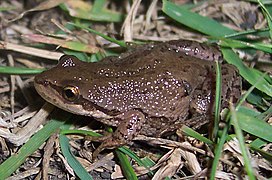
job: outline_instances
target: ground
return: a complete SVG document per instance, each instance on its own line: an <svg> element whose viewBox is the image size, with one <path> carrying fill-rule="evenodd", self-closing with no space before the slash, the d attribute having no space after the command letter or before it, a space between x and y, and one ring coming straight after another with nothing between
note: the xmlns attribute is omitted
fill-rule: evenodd
<svg viewBox="0 0 272 180"><path fill-rule="evenodd" d="M89 178L88 171L94 179L115 179L119 178L136 179L135 173L139 179L161 179L165 177L176 179L184 178L249 179L267 179L272 177L271 133L271 112L272 82L271 78L272 68L270 55L271 51L271 5L254 2L230 0L221 1L192 1L188 0L158 1L127 1L98 0L92 1L64 1L60 0L50 1L31 0L27 1L15 0L11 1L3 0L0 4L0 82L0 179L9 177L13 179L85 179ZM75 130L87 130L94 129L103 130L103 125L88 117L71 116L64 112L57 111L55 107L45 102L36 92L33 86L34 76L47 68L53 67L63 54L74 54L82 60L93 62L98 60L107 55L116 55L123 51L128 42L139 43L168 41L174 39L186 39L202 42L207 41L219 44L226 60L222 63L230 63L235 65L243 79L243 93L246 99L239 110L230 105L232 121L229 129L227 119L221 112L221 123L217 125L219 138L214 140L212 133L217 132L216 128L198 130L204 137L199 137L195 132L188 136L189 130L185 127L181 129L174 135L163 138L158 138L139 136L127 146L131 151L124 148L116 151L112 150L103 151L96 162L92 162L92 153L99 144L86 140L85 135ZM65 126L60 119L66 120L71 119ZM69 128L76 131L68 131ZM229 49L233 48L235 53Z"/></svg>

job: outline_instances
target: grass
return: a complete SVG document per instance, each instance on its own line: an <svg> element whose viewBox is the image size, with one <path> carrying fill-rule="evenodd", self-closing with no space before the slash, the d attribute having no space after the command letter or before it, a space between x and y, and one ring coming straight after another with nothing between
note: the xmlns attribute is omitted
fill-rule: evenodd
<svg viewBox="0 0 272 180"><path fill-rule="evenodd" d="M63 125L65 121L63 121L68 118L69 118L69 115L65 114L67 115L63 115L64 119L64 120L62 120L52 119L40 130L32 137L21 147L17 153L11 156L0 165L0 173L1 175L0 179L5 179L8 177L13 173L25 162L26 158L35 152L49 137L59 129L61 125Z"/></svg>
<svg viewBox="0 0 272 180"><path fill-rule="evenodd" d="M263 96L253 94L261 99L271 100L272 94L272 79L266 74L261 72L256 69L247 67L231 48L238 48L247 51L250 49L271 53L271 45L262 43L257 41L252 42L247 39L245 35L252 34L257 35L261 32L266 32L265 38L271 38L271 16L265 5L260 1L255 1L260 5L268 23L268 28L259 30L250 30L243 32L237 32L224 26L216 21L192 12L187 7L177 6L169 1L163 0L163 6L162 11L173 20L193 30L209 36L211 40L215 40L219 42L224 57L227 62L236 66L240 74L248 83L252 85L251 87L240 100L240 104L236 105L230 104L230 110L226 118L226 125L221 132L218 124L220 117L220 99L221 75L220 65L217 63L217 77L215 121L211 140L205 137L187 127L182 128L184 133L210 145L214 153L214 157L211 166L210 179L215 179L217 169L222 153L223 146L230 138L237 137L244 161L244 169L249 179L256 179L255 174L250 161L251 156L249 149L259 153L265 158L271 161L272 157L270 153L264 151L260 148L272 140L270 133L272 130L270 125L264 121L266 117L271 117L271 109L262 104L262 107L265 111L261 113L255 110L246 108L240 105L253 93L254 88ZM52 120L47 124L30 139L25 145L21 147L17 154L10 157L0 165L0 170L1 178L5 178L11 175L25 160L30 155L44 143L51 134L61 128L60 143L63 153L69 164L73 169L77 176L82 179L93 179L69 150L69 141L65 134L86 134L96 136L99 134L88 131L69 130L69 124L63 125L63 121ZM116 12L112 12L105 8L106 2L105 0L100 1L96 0L90 13L79 11L71 24L73 28L83 29L95 34L122 47L126 47L125 43L105 35L88 27L95 21L120 22L125 15ZM150 164L144 162L129 149L122 147L117 150L116 153L122 167L123 172L127 179L138 179L134 171L127 156L131 158L141 166L149 168ZM5 74L38 74L46 69L38 69L22 68L2 66L0 69L0 73ZM94 56L90 57L87 53L82 53L81 49L75 49L71 44L67 43L67 49L63 50L71 54L75 54L83 58L93 59ZM244 137L245 133L255 138L252 142L248 143ZM230 127L234 127L235 134L229 134ZM70 11L63 5L60 7L65 11ZM149 172L150 177L156 172ZM97 57L92 61L96 61ZM85 21L80 20L85 18ZM78 50L79 52L73 51Z"/></svg>
<svg viewBox="0 0 272 180"><path fill-rule="evenodd" d="M182 8L177 7L173 4L165 0L163 9L166 14L177 21L191 28L199 31L203 33L212 37L221 37L228 36L233 33L235 33L234 31L229 29L214 21L196 14L189 16L190 12ZM238 57L232 50L228 48L222 49L224 58L230 63L234 65L238 68L240 73L246 80L252 84L256 85L254 86L271 97L272 86L271 85L271 78L269 77L264 78L265 75L258 71L254 69L247 68ZM236 114L232 106L231 116L234 117L234 126L235 130L240 146L245 163L246 171L249 179L256 179L251 166L248 155L246 152L246 145L242 136L242 132L239 125ZM223 145L227 138L227 133L230 126L230 120L227 126L226 126L220 139L218 144L215 145L215 155L211 171L210 178L215 180L215 176L217 165L218 167L219 158L221 155ZM233 43L228 47L242 47L237 42L232 41ZM253 129L257 129L253 124L244 124L249 126ZM266 52L267 48L257 47L265 52ZM184 18L185 14L189 17L190 21L187 20L187 18ZM264 125L270 130L269 124ZM268 48L268 52L271 52L271 48ZM218 127L214 127L214 131L218 129ZM268 45L263 45L263 47L270 46ZM255 83L261 81L260 83L256 84ZM189 23L193 21L195 23ZM215 131L214 134L218 134ZM259 120L253 121L258 122Z"/></svg>
<svg viewBox="0 0 272 180"><path fill-rule="evenodd" d="M14 67L4 66L0 66L0 73L5 74L20 75L34 75L42 72L46 70L47 69L37 69L31 68L33 69L29 68L22 68Z"/></svg>

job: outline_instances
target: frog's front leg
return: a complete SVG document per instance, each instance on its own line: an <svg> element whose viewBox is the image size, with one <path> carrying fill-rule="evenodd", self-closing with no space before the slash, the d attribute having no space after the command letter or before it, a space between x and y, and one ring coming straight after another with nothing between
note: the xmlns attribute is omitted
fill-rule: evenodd
<svg viewBox="0 0 272 180"><path fill-rule="evenodd" d="M110 149L114 148L119 147L126 144L130 141L136 136L137 136L140 131L141 127L144 123L146 119L144 114L140 111L136 110L131 110L126 112L125 112L115 117L116 118L121 121L120 122L116 130L116 131L109 135L95 139L95 141L103 141L101 145L94 151L93 155L93 159L97 157L98 154L103 150L108 148Z"/></svg>

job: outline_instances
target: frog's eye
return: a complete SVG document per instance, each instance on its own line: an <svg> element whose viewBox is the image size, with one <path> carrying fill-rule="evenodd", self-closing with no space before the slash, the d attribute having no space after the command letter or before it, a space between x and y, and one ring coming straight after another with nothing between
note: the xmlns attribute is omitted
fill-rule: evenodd
<svg viewBox="0 0 272 180"><path fill-rule="evenodd" d="M63 91L63 96L66 100L70 101L74 101L78 99L79 97L79 89L77 87L73 86L68 86L64 88Z"/></svg>

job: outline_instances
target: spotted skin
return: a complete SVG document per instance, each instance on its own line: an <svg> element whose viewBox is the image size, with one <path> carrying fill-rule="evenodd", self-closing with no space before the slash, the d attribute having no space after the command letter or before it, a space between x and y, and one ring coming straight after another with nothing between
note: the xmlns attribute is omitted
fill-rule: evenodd
<svg viewBox="0 0 272 180"><path fill-rule="evenodd" d="M88 63L80 61L73 56L63 56L60 60L57 66L36 76L34 84L38 92L44 99L60 108L76 114L95 117L99 121L108 125L117 127L116 131L106 139L95 152L96 155L105 148L114 148L125 144L133 139L137 134L141 134L151 136L158 136L163 132L167 132L167 128L173 130L176 124L194 125L199 124L203 124L206 122L197 122L205 118L197 118L196 122L192 122L187 119L190 117L205 116L211 109L213 102L215 90L215 60L222 61L222 55L215 47L190 41L178 40L163 43L146 45L135 49L135 52L130 52L122 54L118 57L108 57L96 63ZM241 79L238 74L236 69L230 65L222 65L223 79L222 95L224 107L232 96L237 100L241 92ZM69 92L63 92L68 87L73 87L73 91ZM74 92L78 93L76 98L72 96ZM99 140L105 140L105 138Z"/></svg>

